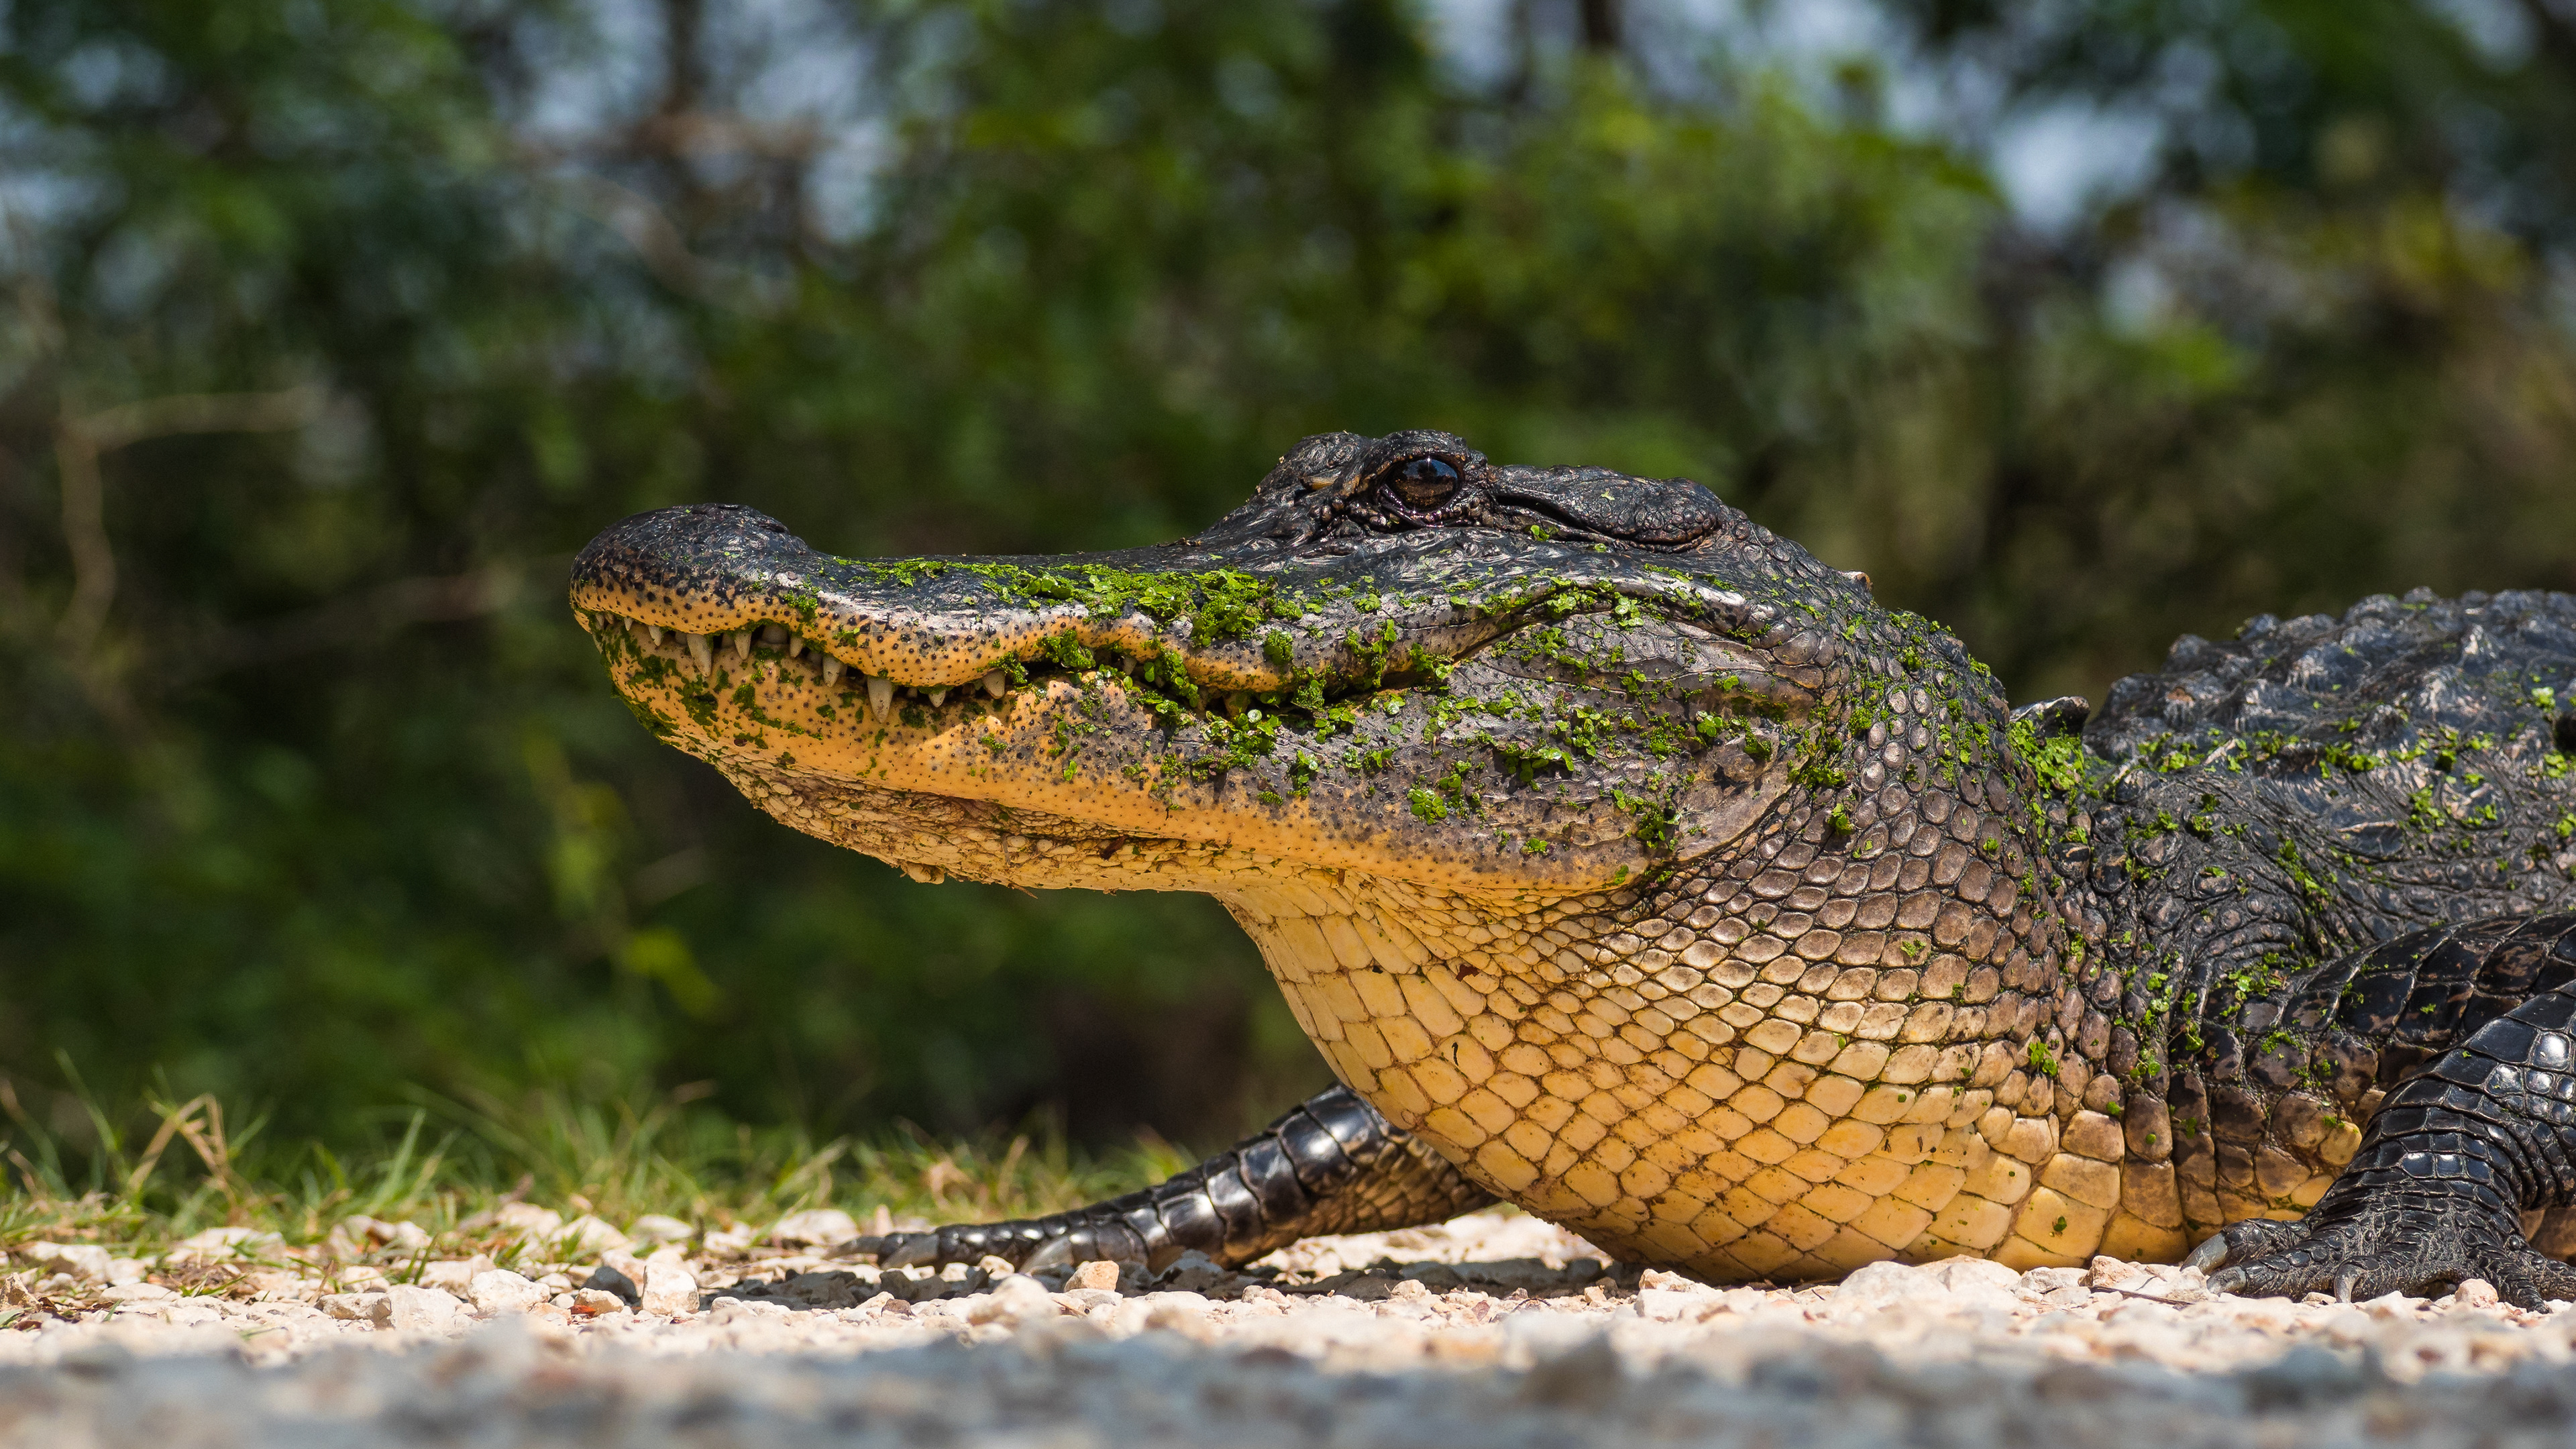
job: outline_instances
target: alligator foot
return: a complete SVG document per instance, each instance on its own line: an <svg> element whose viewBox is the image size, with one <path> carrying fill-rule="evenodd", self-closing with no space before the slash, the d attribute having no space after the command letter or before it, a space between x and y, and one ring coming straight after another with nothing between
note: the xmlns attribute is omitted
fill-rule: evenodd
<svg viewBox="0 0 2576 1449"><path fill-rule="evenodd" d="M2245 1221L2229 1226L2200 1246L2187 1261L2213 1271L2209 1286L2251 1296L2294 1296L2325 1291L2347 1300L2398 1292L2435 1292L2470 1278L2484 1278L2506 1300L2534 1309L2550 1299L2576 1300L2576 1269L2533 1250L2519 1227L2521 1213L2563 1205L2576 1195L2576 997L2565 988L2540 994L2484 1026L2392 1093L2370 1123L2359 1152L2308 1215L2300 1222Z"/></svg>
<svg viewBox="0 0 2576 1449"><path fill-rule="evenodd" d="M2542 1255L2525 1241L2516 1217L2467 1190L2397 1191L2356 1195L2344 1204L2325 1203L2299 1223L2252 1219L2229 1226L2202 1243L2187 1262L2211 1271L2210 1288L2250 1296L2296 1297L2323 1292L2348 1302L2394 1293L2436 1295L2472 1278L2487 1280L2502 1299L2535 1309L2551 1299L2576 1300L2576 1268Z"/></svg>
<svg viewBox="0 0 2576 1449"><path fill-rule="evenodd" d="M1304 1102L1237 1146L1152 1188L1051 1216L858 1239L849 1250L874 1254L883 1266L935 1265L997 1256L1024 1269L1096 1260L1135 1263L1157 1272L1193 1248L1228 1266L1247 1262L1305 1236L1384 1230L1440 1222L1495 1200L1413 1136L1395 1127L1349 1089L1338 1085Z"/></svg>

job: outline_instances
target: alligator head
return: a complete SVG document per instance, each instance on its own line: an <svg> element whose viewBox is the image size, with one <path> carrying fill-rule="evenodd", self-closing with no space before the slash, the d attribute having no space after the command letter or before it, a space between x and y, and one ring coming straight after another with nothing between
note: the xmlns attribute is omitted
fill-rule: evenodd
<svg viewBox="0 0 2576 1449"><path fill-rule="evenodd" d="M2003 697L1949 635L1871 604L1865 581L1830 569L1690 483L1585 469L1496 466L1449 434L1309 437L1212 529L1168 546L1096 555L859 561L820 554L750 509L709 505L641 515L603 533L577 560L572 603L646 726L713 764L776 818L934 881L950 874L1034 887L1200 890L1216 896L1255 939L1297 1018L1343 1081L1482 1185L1626 1257L1739 1276L1836 1271L1901 1249L1926 1228L1904 1204L1845 1232L1799 1207L1787 1169L1835 1171L1905 1121L1909 1151L1953 1111L1953 1094L2010 1070L2014 1048L1984 1038L2028 1029L2056 957L2020 887L2023 766L2010 759Z"/></svg>
<svg viewBox="0 0 2576 1449"><path fill-rule="evenodd" d="M1082 555L851 560L818 553L767 516L732 504L662 509L612 526L578 556L571 602L609 660L617 687L649 729L716 766L784 821L931 879L947 874L1025 885L1217 890L1261 859L1481 893L1607 889L1736 838L1788 787L1796 765L1785 739L1838 681L1832 621L1816 603L1866 608L1865 587L1755 526L1697 484L1590 469L1495 466L1451 434L1411 431L1376 440L1338 433L1305 439L1262 480L1250 501L1198 536L1160 547Z"/></svg>

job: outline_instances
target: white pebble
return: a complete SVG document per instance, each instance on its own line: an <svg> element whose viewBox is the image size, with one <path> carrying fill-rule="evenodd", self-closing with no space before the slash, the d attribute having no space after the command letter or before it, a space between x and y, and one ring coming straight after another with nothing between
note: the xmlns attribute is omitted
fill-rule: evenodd
<svg viewBox="0 0 2576 1449"><path fill-rule="evenodd" d="M523 1312L535 1307L547 1298L546 1290L539 1284L515 1272L501 1269L489 1269L474 1275L468 1285L467 1298L477 1309L486 1313Z"/></svg>

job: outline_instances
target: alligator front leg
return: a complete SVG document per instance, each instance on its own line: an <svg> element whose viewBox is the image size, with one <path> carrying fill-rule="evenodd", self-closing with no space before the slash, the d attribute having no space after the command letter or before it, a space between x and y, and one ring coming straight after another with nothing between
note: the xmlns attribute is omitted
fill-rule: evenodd
<svg viewBox="0 0 2576 1449"><path fill-rule="evenodd" d="M1309 1235L1390 1230L1439 1222L1495 1201L1417 1138L1393 1126L1348 1088L1337 1085L1296 1107L1250 1138L1155 1187L1051 1216L859 1239L852 1247L891 1267L973 1261L990 1254L1025 1268L1099 1260L1139 1263L1156 1272L1193 1248L1226 1265L1242 1264Z"/></svg>
<svg viewBox="0 0 2576 1449"><path fill-rule="evenodd" d="M2476 1028L2391 1093L2367 1126L2360 1150L2310 1212L2295 1223L2251 1219L2228 1226L2191 1254L2190 1263L2212 1270L2211 1287L2260 1297L2329 1292L2347 1301L2394 1292L2433 1292L2473 1277L2488 1280L2506 1300L2535 1309L2548 1299L2576 1300L2576 1268L2537 1252L2523 1236L2522 1215L2576 1202L2576 983L2562 982ZM2533 925L2556 936L2557 955L2576 962L2576 917L2529 923L2517 936L2524 947L2533 944Z"/></svg>

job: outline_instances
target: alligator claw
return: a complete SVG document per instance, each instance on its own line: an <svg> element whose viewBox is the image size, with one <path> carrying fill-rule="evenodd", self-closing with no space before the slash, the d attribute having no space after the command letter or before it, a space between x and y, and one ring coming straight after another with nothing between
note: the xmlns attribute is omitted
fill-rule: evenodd
<svg viewBox="0 0 2576 1449"><path fill-rule="evenodd" d="M1073 1266L1072 1238L1070 1234L1060 1234L1049 1239L1030 1254L1019 1265L1024 1272L1048 1267Z"/></svg>
<svg viewBox="0 0 2576 1449"><path fill-rule="evenodd" d="M2228 1242L2223 1232L2213 1235L2194 1248L2184 1261L2183 1266L2209 1272L2215 1271L2225 1263L2228 1255Z"/></svg>
<svg viewBox="0 0 2576 1449"><path fill-rule="evenodd" d="M2501 1300L2536 1309L2551 1299L2576 1299L2576 1269L2531 1249L2511 1214L2470 1194L2435 1190L2388 1196L2333 1192L2296 1224L2252 1219L2231 1225L2199 1246L2186 1262L2195 1266L2223 1265L2206 1279L2209 1290L2251 1296L2296 1297L2329 1292L2339 1301L2367 1300L2392 1293L2433 1296L2474 1277L2492 1284Z"/></svg>

